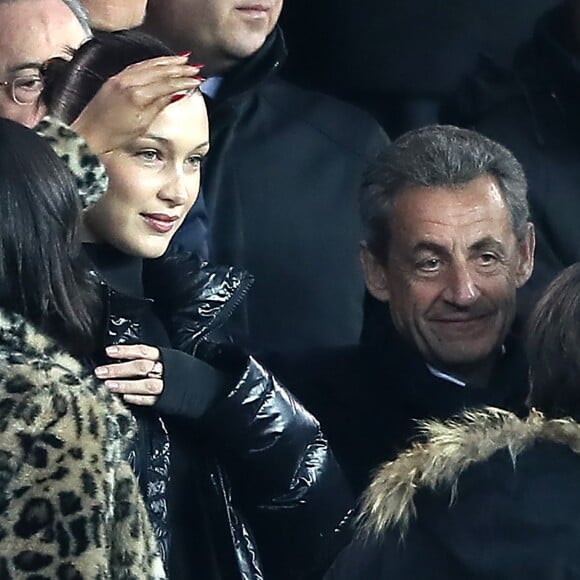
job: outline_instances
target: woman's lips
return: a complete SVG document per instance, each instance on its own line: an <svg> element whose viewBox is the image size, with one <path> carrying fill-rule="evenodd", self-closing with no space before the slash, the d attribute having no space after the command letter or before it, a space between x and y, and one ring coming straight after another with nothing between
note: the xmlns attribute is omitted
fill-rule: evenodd
<svg viewBox="0 0 580 580"><path fill-rule="evenodd" d="M248 17L257 19L265 17L271 9L271 7L267 5L259 4L252 4L254 5L241 6L236 9Z"/></svg>
<svg viewBox="0 0 580 580"><path fill-rule="evenodd" d="M148 226L153 230L158 233L167 233L171 231L174 227L179 218L176 216L169 216L165 214L150 213L152 214L142 214L143 217Z"/></svg>

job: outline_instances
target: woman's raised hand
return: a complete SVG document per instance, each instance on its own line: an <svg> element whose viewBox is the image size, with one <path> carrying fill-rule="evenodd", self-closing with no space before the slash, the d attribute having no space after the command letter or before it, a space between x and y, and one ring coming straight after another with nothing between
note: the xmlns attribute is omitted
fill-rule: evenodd
<svg viewBox="0 0 580 580"><path fill-rule="evenodd" d="M74 122L71 127L84 138L93 152L99 154L118 148L134 138L144 133L161 110L185 92L196 89L204 80L198 75L203 65L187 65L188 53L179 56L161 57L145 61L129 66L120 73L108 79Z"/></svg>

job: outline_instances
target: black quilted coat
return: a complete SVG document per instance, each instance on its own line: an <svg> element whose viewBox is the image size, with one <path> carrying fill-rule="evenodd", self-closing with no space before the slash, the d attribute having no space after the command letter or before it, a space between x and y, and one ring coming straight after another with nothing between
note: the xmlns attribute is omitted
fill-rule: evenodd
<svg viewBox="0 0 580 580"><path fill-rule="evenodd" d="M181 417L168 417L166 422L171 442L170 513L171 547L169 553L169 577L173 579L239 580L320 578L326 565L339 548L344 536L342 523L351 506L351 497L318 423L259 363L237 351L232 345L220 343L216 337L227 318L243 298L251 281L248 275L231 268L213 268L192 259L173 256L148 263L144 276L146 300L137 299L108 290L109 303L108 342L136 341L140 337L139 311L152 307L167 331L173 348L192 354L236 378L229 389L197 420ZM191 389L197 387L193 376Z"/></svg>

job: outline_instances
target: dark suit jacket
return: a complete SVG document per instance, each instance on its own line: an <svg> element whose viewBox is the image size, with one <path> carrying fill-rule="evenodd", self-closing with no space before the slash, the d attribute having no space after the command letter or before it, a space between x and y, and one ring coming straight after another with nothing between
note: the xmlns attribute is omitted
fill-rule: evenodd
<svg viewBox="0 0 580 580"><path fill-rule="evenodd" d="M288 387L319 420L334 452L356 493L360 493L369 483L371 472L386 460L392 459L414 439L419 436L417 419L446 419L464 408L491 405L523 414L528 390L528 366L516 332L506 340L504 353L498 360L488 387L482 388L471 386L462 387L433 375L427 367L419 352L400 338L390 323L383 342L364 345L327 350L287 357L269 357L269 364Z"/></svg>

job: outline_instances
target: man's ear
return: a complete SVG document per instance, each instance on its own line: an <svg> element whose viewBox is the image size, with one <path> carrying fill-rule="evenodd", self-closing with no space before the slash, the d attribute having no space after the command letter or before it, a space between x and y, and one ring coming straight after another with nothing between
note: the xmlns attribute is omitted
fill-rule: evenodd
<svg viewBox="0 0 580 580"><path fill-rule="evenodd" d="M516 273L516 286L519 288L525 284L529 279L533 271L534 263L535 239L535 230L532 223L528 223L526 234L522 240L518 242L518 263Z"/></svg>
<svg viewBox="0 0 580 580"><path fill-rule="evenodd" d="M365 242L361 242L360 253L360 258L364 274L367 289L373 297L382 302L388 302L390 295L388 284L388 280L385 266L376 258L368 248Z"/></svg>

